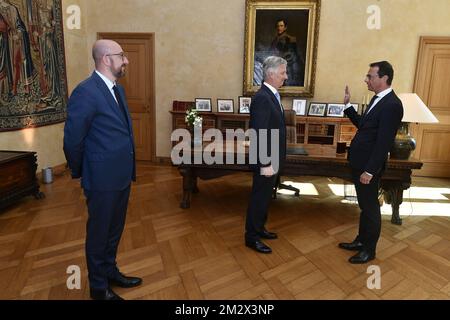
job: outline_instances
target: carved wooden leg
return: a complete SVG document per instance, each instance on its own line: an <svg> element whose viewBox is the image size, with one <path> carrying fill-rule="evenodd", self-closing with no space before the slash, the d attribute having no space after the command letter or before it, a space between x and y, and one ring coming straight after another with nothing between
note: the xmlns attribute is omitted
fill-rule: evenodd
<svg viewBox="0 0 450 320"><path fill-rule="evenodd" d="M191 168L187 167L179 167L179 171L180 173L183 177L183 198L180 204L180 207L184 209L189 208L190 206L191 192L192 194L194 183L194 179L193 174Z"/></svg>
<svg viewBox="0 0 450 320"><path fill-rule="evenodd" d="M196 194L200 192L199 191L197 183L198 180L196 175L192 175L192 178L193 182L192 180L193 185L192 189L192 193Z"/></svg>
<svg viewBox="0 0 450 320"><path fill-rule="evenodd" d="M43 199L45 198L45 194L42 192L38 190L32 195L36 198L34 199L38 199L37 200Z"/></svg>
<svg viewBox="0 0 450 320"><path fill-rule="evenodd" d="M384 196L386 202L392 206L392 212L391 223L398 225L402 225L402 220L400 217L399 212L399 208L403 200L403 188L400 186L391 186L387 189L385 189Z"/></svg>

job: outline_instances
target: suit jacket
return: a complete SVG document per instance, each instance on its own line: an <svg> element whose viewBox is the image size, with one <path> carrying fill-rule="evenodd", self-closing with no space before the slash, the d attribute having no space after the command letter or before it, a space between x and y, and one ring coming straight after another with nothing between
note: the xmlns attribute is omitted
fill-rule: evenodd
<svg viewBox="0 0 450 320"><path fill-rule="evenodd" d="M130 117L123 88L117 84L121 98L125 105L127 120L104 81L94 72L91 77L80 83L72 93L67 106L67 118L64 130L64 152L69 166L72 172L72 178L81 178L81 185L85 190L114 191L122 190L129 186L132 180L135 181L135 151Z"/></svg>
<svg viewBox="0 0 450 320"><path fill-rule="evenodd" d="M261 167L265 167L271 165L271 163L266 164L262 163L259 154L259 144L260 138L259 129L267 129L267 155L271 157L271 130L275 129L279 130L279 170L283 168L286 156L286 128L284 116L277 99L270 89L266 85L262 84L259 90L252 99L250 110L250 120L249 127L257 132L258 151L257 160L257 164L250 164L251 169L259 171ZM255 142L251 142L252 146Z"/></svg>
<svg viewBox="0 0 450 320"><path fill-rule="evenodd" d="M358 129L358 130L351 143L348 156L351 168L358 170L365 171L374 175L381 174L384 169L388 154L392 146L403 115L403 107L401 102L397 95L392 91L381 99L373 108L369 113L364 116L358 115L353 108L346 108L345 113L352 122Z"/></svg>

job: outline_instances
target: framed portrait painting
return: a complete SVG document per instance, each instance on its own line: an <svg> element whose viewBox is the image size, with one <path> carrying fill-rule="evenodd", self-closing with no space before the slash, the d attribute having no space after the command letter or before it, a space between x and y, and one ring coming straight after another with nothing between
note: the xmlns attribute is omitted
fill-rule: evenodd
<svg viewBox="0 0 450 320"><path fill-rule="evenodd" d="M246 0L244 71L243 87L245 95L252 95L260 88L263 78L262 66L265 59L269 56L278 56L284 58L287 62L287 70L288 78L278 92L283 96L313 97L314 89L319 24L321 0L294 0L288 1Z"/></svg>
<svg viewBox="0 0 450 320"><path fill-rule="evenodd" d="M64 121L66 117L67 86L63 32L61 0L0 0L0 131L15 130L52 124Z"/></svg>

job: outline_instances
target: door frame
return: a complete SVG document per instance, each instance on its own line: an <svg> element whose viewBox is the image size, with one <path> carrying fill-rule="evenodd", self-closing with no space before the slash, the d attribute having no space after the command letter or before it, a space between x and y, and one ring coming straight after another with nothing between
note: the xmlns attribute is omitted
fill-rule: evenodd
<svg viewBox="0 0 450 320"><path fill-rule="evenodd" d="M155 98L155 33L139 33L133 32L129 33L125 32L97 32L97 39L127 39L148 40L150 43L150 57L154 57L148 62L149 70L146 70L146 74L149 78L150 90L149 99L144 107L150 115L151 122L150 124L151 128L150 151L151 162L156 162L156 121Z"/></svg>

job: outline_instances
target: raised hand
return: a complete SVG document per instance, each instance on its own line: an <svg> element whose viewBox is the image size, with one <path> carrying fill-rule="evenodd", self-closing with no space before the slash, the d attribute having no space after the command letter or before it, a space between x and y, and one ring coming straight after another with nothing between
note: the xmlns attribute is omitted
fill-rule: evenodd
<svg viewBox="0 0 450 320"><path fill-rule="evenodd" d="M346 104L350 102L350 98L351 98L350 92L347 84L345 88L344 100L344 104Z"/></svg>

